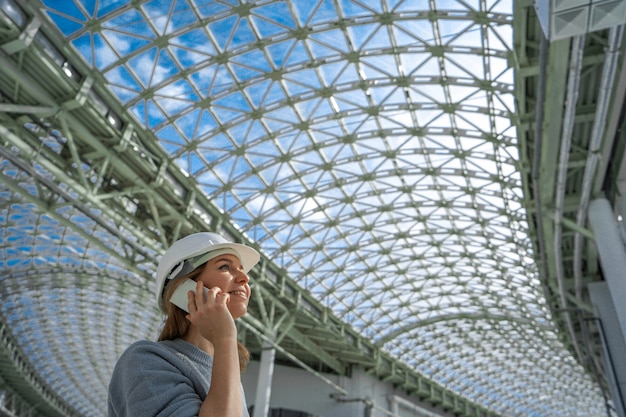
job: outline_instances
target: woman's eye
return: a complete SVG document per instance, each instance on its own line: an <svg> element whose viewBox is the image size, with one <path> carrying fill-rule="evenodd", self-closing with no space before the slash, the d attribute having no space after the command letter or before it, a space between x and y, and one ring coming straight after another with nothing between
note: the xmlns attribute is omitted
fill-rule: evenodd
<svg viewBox="0 0 626 417"><path fill-rule="evenodd" d="M223 265L218 269L229 271L227 270L230 270L230 266L227 264L225 264Z"/></svg>

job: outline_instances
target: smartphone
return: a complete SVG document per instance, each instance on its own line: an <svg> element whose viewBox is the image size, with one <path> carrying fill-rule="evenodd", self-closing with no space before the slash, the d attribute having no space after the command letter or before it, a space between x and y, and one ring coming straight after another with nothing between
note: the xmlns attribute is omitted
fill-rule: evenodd
<svg viewBox="0 0 626 417"><path fill-rule="evenodd" d="M179 285L170 298L170 302L179 307L188 313L188 297L187 295L189 291L193 291L195 294L197 282L190 279L185 279L185 281ZM209 291L205 286L204 290L205 294Z"/></svg>

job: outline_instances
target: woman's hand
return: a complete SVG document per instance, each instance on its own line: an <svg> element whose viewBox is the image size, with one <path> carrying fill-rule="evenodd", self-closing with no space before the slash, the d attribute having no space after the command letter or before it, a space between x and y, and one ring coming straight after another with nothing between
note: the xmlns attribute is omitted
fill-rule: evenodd
<svg viewBox="0 0 626 417"><path fill-rule="evenodd" d="M230 295L223 292L219 287L209 288L205 295L204 287L201 281L197 281L195 294L192 290L188 292L188 301L189 313L186 317L190 322L196 326L202 336L214 345L220 340L224 339L229 340L237 340L237 331L234 320L228 309L227 305L230 299Z"/></svg>
<svg viewBox="0 0 626 417"><path fill-rule="evenodd" d="M239 362L237 350L237 331L234 320L227 305L231 296L217 287L211 288L205 293L202 282L198 280L195 293L189 290L188 297L189 313L186 317L198 330L201 336L212 344L214 361L213 365L212 382L206 397L197 416L202 417L242 416L242 406L243 402L240 378Z"/></svg>

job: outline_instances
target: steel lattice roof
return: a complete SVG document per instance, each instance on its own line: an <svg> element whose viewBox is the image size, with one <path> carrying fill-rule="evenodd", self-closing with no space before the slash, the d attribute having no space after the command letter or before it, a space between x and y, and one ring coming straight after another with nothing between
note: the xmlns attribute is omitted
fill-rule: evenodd
<svg viewBox="0 0 626 417"><path fill-rule="evenodd" d="M406 0L228 1L47 1L17 9L2 21L2 45L16 45L1 60L29 69L25 76L14 70L13 98L4 93L2 102L20 103L1 113L0 134L2 138L0 206L2 333L18 347L3 349L5 357L25 359L24 378L43 391L52 413L91 416L104 414L107 381L118 354L136 338L153 338L160 324L151 291L158 256L170 241L202 225L255 245L264 254L264 266L257 273L259 295L248 323L248 337L274 319L264 308L273 296L286 305L294 298L322 327L345 326L356 350L381 353L441 388L441 402L458 397L469 403L460 414L559 416L599 416L607 413L601 391L570 350L547 302L528 223L514 96L513 6L510 1L496 0L414 2ZM359 355L338 347L327 359L328 370L339 373ZM294 345L310 343L300 319L287 332ZM23 40L31 28L48 39ZM1 373L0 387L18 386ZM303 363L315 362L303 353Z"/></svg>

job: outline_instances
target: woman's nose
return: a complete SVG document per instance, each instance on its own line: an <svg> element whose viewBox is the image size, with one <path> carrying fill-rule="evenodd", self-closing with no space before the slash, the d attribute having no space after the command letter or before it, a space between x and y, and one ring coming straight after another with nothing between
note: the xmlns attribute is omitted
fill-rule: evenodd
<svg viewBox="0 0 626 417"><path fill-rule="evenodd" d="M243 269L238 269L235 276L237 282L242 282L246 283L249 282L249 278L246 272L245 273Z"/></svg>

